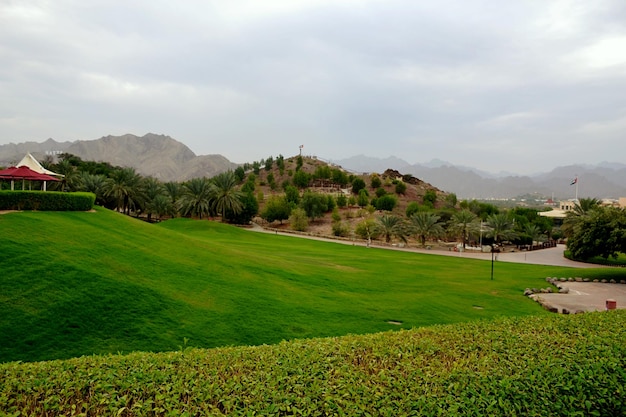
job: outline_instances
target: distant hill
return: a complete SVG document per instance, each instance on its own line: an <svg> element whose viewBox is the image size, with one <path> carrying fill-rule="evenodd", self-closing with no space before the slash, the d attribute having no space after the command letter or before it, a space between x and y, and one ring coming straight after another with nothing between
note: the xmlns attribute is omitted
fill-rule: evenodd
<svg viewBox="0 0 626 417"><path fill-rule="evenodd" d="M145 176L151 176L163 181L182 181L197 177L211 177L221 172L236 168L237 164L231 162L221 155L206 155L198 156L185 145L168 136L149 133L141 137L130 134L119 136L106 136L96 140L67 142L58 142L50 138L43 143L29 142L17 144L0 145L0 165L12 165L21 159L28 151L41 161L46 155L62 152L73 154L84 160L108 162L114 165L132 167L139 173Z"/></svg>
<svg viewBox="0 0 626 417"><path fill-rule="evenodd" d="M390 164L387 168L397 169L416 176L440 189L454 193L460 198L512 198L526 194L538 194L548 197L554 196L555 199L567 199L575 197L575 187L569 185L576 176L579 180L579 197L617 198L626 196L626 165L617 163L603 163L596 166L584 165L574 165L555 168L551 171L530 176L522 176L505 173L499 175L487 173L475 168L455 166L443 161L432 161L431 163L411 165L400 159L392 157L386 159L356 156L348 159L333 161L346 169L361 172L366 163L375 166L382 163Z"/></svg>

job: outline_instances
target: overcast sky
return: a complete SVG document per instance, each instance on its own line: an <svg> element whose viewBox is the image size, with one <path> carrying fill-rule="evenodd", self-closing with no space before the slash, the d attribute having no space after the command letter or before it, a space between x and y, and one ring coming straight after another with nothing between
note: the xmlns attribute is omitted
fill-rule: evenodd
<svg viewBox="0 0 626 417"><path fill-rule="evenodd" d="M246 162L277 155L294 156L304 144L304 153L334 160L361 154L377 157L397 156L412 164L436 158L493 172L532 173L571 163L626 162L626 1L622 0L457 0L381 0L296 0L144 1L56 0L52 1L0 0L0 144L45 140L50 137L58 141L91 140L107 135L163 133L186 144L197 154L221 154L234 162Z"/></svg>

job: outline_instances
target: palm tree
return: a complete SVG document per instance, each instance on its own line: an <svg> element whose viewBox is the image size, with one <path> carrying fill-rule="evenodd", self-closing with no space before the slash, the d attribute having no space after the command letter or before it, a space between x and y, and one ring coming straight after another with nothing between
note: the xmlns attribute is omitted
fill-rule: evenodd
<svg viewBox="0 0 626 417"><path fill-rule="evenodd" d="M143 209L147 216L147 220L150 222L152 218L152 214L156 213L154 203L156 198L160 196L165 197L166 192L165 188L161 182L156 179L152 177L147 177L142 180L141 185L142 192L144 199Z"/></svg>
<svg viewBox="0 0 626 417"><path fill-rule="evenodd" d="M493 238L496 244L500 243L504 240L509 240L515 238L516 234L514 230L514 222L511 217L504 213L496 214L489 215L487 219L486 224L488 228L487 235Z"/></svg>
<svg viewBox="0 0 626 417"><path fill-rule="evenodd" d="M107 187L108 179L103 175L98 175L90 174L84 171L81 171L78 178L77 185L78 183L77 190L81 191L90 192L96 195L96 204L100 205L104 205L105 201L105 191Z"/></svg>
<svg viewBox="0 0 626 417"><path fill-rule="evenodd" d="M214 194L214 185L206 178L194 178L183 185L183 192L178 202L180 209L182 215L196 216L201 219L203 215L207 215L211 214L212 198Z"/></svg>
<svg viewBox="0 0 626 417"><path fill-rule="evenodd" d="M524 233L530 237L531 241L531 251L535 241L539 241L540 237L543 235L542 230L535 224L529 223L524 226Z"/></svg>
<svg viewBox="0 0 626 417"><path fill-rule="evenodd" d="M154 214L156 214L158 220L160 221L163 216L173 216L177 213L174 205L169 198L165 195L160 194L155 197L151 202L151 209Z"/></svg>
<svg viewBox="0 0 626 417"><path fill-rule="evenodd" d="M481 231L477 216L469 210L465 209L454 214L449 223L449 230L452 232L457 234L457 236L461 236L463 247L464 250L471 234Z"/></svg>
<svg viewBox="0 0 626 417"><path fill-rule="evenodd" d="M385 242L390 243L393 236L397 237L406 243L406 237L408 233L407 228L402 219L397 216L393 215L384 215L377 218L376 222L374 225L374 232L385 237Z"/></svg>
<svg viewBox="0 0 626 417"><path fill-rule="evenodd" d="M585 217L589 215L592 211L600 206L600 201L595 198L581 198L575 204L572 211L567 212L567 214L563 222L562 230L565 236L570 237L573 233L575 228L581 221Z"/></svg>
<svg viewBox="0 0 626 417"><path fill-rule="evenodd" d="M243 207L242 201L245 195L240 191L236 189L237 183L237 178L233 171L227 171L212 178L213 188L213 199L212 203L214 211L221 215L223 223L226 219L226 212L229 211L235 214L240 213Z"/></svg>
<svg viewBox="0 0 626 417"><path fill-rule="evenodd" d="M115 200L116 208L119 212L121 208L123 213L130 214L131 207L133 210L137 204L141 201L140 184L141 176L135 172L135 168L128 168L115 169L111 174L111 181L107 182L107 185L104 194L106 197L110 197Z"/></svg>
<svg viewBox="0 0 626 417"><path fill-rule="evenodd" d="M414 214L410 218L411 228L412 232L416 234L424 248L427 238L435 238L441 236L444 232L442 225L438 222L441 217L431 212L419 212Z"/></svg>

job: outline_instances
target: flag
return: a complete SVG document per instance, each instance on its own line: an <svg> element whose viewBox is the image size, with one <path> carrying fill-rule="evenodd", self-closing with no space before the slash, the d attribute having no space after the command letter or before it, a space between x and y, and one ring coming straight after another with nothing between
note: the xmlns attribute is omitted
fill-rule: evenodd
<svg viewBox="0 0 626 417"><path fill-rule="evenodd" d="M301 150L304 146L305 145L300 145L299 147Z"/></svg>
<svg viewBox="0 0 626 417"><path fill-rule="evenodd" d="M578 178L576 177L571 181L570 185L574 185L577 184Z"/></svg>

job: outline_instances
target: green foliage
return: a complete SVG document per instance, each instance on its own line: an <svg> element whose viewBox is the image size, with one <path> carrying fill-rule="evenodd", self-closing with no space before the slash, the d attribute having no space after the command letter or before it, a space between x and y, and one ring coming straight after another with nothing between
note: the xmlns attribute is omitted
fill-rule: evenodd
<svg viewBox="0 0 626 417"><path fill-rule="evenodd" d="M593 257L601 257L607 260L609 257L617 258L620 253L626 253L626 210L613 207L603 207L599 206L592 209L585 214L574 217L575 221L572 228L572 233L568 239L567 246L573 258L578 259L586 260Z"/></svg>
<svg viewBox="0 0 626 417"><path fill-rule="evenodd" d="M50 211L87 211L92 209L94 205L96 196L92 193L88 192L79 192L69 193L49 191L18 191L2 190L0 193L0 210L27 210Z"/></svg>
<svg viewBox="0 0 626 417"><path fill-rule="evenodd" d="M308 217L312 220L323 216L323 214L329 211L328 200L327 196L323 194L317 193L310 191L306 191L303 195L300 202L300 206L305 212Z"/></svg>
<svg viewBox="0 0 626 417"><path fill-rule="evenodd" d="M347 206L348 202L348 200L346 196L343 193L339 195L336 200L337 206L340 208L344 208Z"/></svg>
<svg viewBox="0 0 626 417"><path fill-rule="evenodd" d="M272 170L271 169L274 163L273 157L271 156L269 156L265 161L264 167L266 171Z"/></svg>
<svg viewBox="0 0 626 417"><path fill-rule="evenodd" d="M364 180L358 177L355 177L352 182L352 193L358 195L361 190L365 189L366 185Z"/></svg>
<svg viewBox="0 0 626 417"><path fill-rule="evenodd" d="M430 238L437 238L443 236L444 232L443 226L439 223L440 217L434 213L428 212L419 212L414 214L409 218L410 224L410 229L411 233L416 235L420 241L422 246L425 246L426 240Z"/></svg>
<svg viewBox="0 0 626 417"><path fill-rule="evenodd" d="M379 235L376 226L376 220L369 218L365 219L357 224L355 230L355 234L364 240L377 238Z"/></svg>
<svg viewBox="0 0 626 417"><path fill-rule="evenodd" d="M246 225L250 223L253 217L257 215L259 208L259 204L252 191L241 193L240 200L241 206L240 210L236 212L229 208L226 209L225 218L230 223Z"/></svg>
<svg viewBox="0 0 626 417"><path fill-rule="evenodd" d="M299 191L296 187L292 186L289 186L285 187L285 195L286 201L293 204L294 205L298 205L300 200L300 195Z"/></svg>
<svg viewBox="0 0 626 417"><path fill-rule="evenodd" d="M387 194L376 199L374 206L379 210L391 211L395 208L398 203L398 199L395 195Z"/></svg>
<svg viewBox="0 0 626 417"><path fill-rule="evenodd" d="M445 198L445 207L448 208L452 209L455 208L458 202L458 200L456 194L452 193L449 193Z"/></svg>
<svg viewBox="0 0 626 417"><path fill-rule="evenodd" d="M303 159L301 155L299 155L296 160L296 172L300 171L303 165Z"/></svg>
<svg viewBox="0 0 626 417"><path fill-rule="evenodd" d="M415 202L410 202L407 206L406 211L405 209L405 214L407 218L411 217L414 214L420 211L422 211L422 207L419 203Z"/></svg>
<svg viewBox="0 0 626 417"><path fill-rule="evenodd" d="M234 171L234 173L237 179L238 183L242 183L245 178L245 171L243 167L242 166L238 166Z"/></svg>
<svg viewBox="0 0 626 417"><path fill-rule="evenodd" d="M320 179L330 179L331 177L331 170L329 166L327 165L319 165L316 169L313 175L313 178Z"/></svg>
<svg viewBox="0 0 626 417"><path fill-rule="evenodd" d="M292 180L294 185L302 189L308 187L310 182L311 177L310 174L309 174L302 170L299 170L294 173L293 180Z"/></svg>
<svg viewBox="0 0 626 417"><path fill-rule="evenodd" d="M399 181L395 186L395 190L396 194L400 195L404 195L406 191L407 187L405 182Z"/></svg>
<svg viewBox="0 0 626 417"><path fill-rule="evenodd" d="M299 208L293 209L289 218L290 223L292 230L299 231L303 232L307 230L308 226L308 222L307 213L303 209Z"/></svg>
<svg viewBox="0 0 626 417"><path fill-rule="evenodd" d="M130 416L173 415L374 415L397 416L401 415L528 416L553 415L582 416L618 416L626 414L626 332L626 311L564 316L556 315L469 323L366 335L287 341L274 345L212 349L208 350L188 348L165 354L136 353L131 355L87 356L71 360L40 363L12 363L0 365L0 412L9 415L111 415Z"/></svg>
<svg viewBox="0 0 626 417"><path fill-rule="evenodd" d="M366 189L364 188L363 188L359 190L357 199L357 203L360 207L364 207L368 205L369 203L369 195Z"/></svg>
<svg viewBox="0 0 626 417"><path fill-rule="evenodd" d="M387 194L386 190L384 188L380 187L376 189L375 192L376 197L379 198Z"/></svg>
<svg viewBox="0 0 626 417"><path fill-rule="evenodd" d="M257 177L260 173L260 171L261 163L257 161L254 161L252 165L253 172Z"/></svg>
<svg viewBox="0 0 626 417"><path fill-rule="evenodd" d="M371 177L371 181L370 182L371 188L376 189L380 188L382 184L382 182L380 178L377 174L373 174Z"/></svg>
<svg viewBox="0 0 626 417"><path fill-rule="evenodd" d="M328 194L326 197L327 201L327 212L330 211L334 210L337 206L336 200L335 199L333 195Z"/></svg>
<svg viewBox="0 0 626 417"><path fill-rule="evenodd" d="M337 168L333 168L331 172L331 178L333 182L341 186L341 187L345 187L349 182L349 178L345 171L342 170Z"/></svg>
<svg viewBox="0 0 626 417"><path fill-rule="evenodd" d="M384 215L377 218L374 227L376 234L383 236L386 242L390 243L392 238L396 237L405 242L407 236L410 232L401 218L393 215Z"/></svg>
<svg viewBox="0 0 626 417"><path fill-rule="evenodd" d="M281 222L289 218L292 210L292 205L285 197L281 196L271 196L265 204L264 208L260 215L265 220L270 223L277 220Z"/></svg>
<svg viewBox="0 0 626 417"><path fill-rule="evenodd" d="M427 189L423 197L423 204L428 207L430 208L434 208L437 199L437 195L435 191L431 189Z"/></svg>

